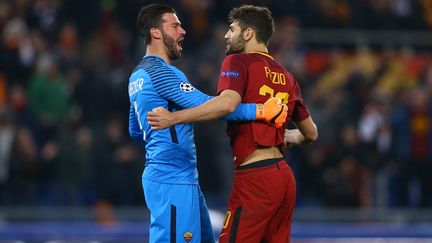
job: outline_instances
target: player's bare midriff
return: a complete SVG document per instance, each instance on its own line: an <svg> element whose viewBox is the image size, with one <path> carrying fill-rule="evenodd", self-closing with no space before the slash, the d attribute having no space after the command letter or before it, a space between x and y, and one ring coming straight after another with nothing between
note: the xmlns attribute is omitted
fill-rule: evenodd
<svg viewBox="0 0 432 243"><path fill-rule="evenodd" d="M279 148L275 147L269 147L267 148L258 148L252 153L245 158L241 164L241 165L245 165L253 163L259 161L265 160L267 159L282 158L283 156Z"/></svg>

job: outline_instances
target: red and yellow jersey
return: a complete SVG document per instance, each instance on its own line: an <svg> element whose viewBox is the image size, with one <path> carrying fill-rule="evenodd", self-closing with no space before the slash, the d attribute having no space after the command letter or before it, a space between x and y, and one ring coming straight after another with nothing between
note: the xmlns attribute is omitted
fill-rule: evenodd
<svg viewBox="0 0 432 243"><path fill-rule="evenodd" d="M293 76L289 73L280 65L268 53L260 52L244 54L234 54L227 56L223 62L219 78L218 94L224 90L229 89L238 92L242 98L242 103L265 103L270 97L279 97L288 107L288 112L287 121L299 122L309 117L309 112L303 101L299 87ZM283 139L285 126L277 128L262 122L229 122L228 126L227 133L231 140L231 144L235 158L235 166L241 164L242 160L258 148L276 146L282 148L284 145Z"/></svg>

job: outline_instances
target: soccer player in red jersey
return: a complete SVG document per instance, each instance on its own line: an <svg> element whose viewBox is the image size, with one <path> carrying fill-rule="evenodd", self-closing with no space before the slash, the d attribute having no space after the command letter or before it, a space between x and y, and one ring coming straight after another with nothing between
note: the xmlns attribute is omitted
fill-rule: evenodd
<svg viewBox="0 0 432 243"><path fill-rule="evenodd" d="M292 171L283 157L284 139L286 133L285 142L289 144L306 144L317 139L317 129L302 98L299 86L292 75L287 72L285 68L278 64L268 52L267 45L274 31L274 23L270 11L266 8L246 5L234 9L229 13L230 27L225 36L227 40L227 56L223 63L219 80L218 93L228 89L236 91L242 98L242 102L260 102L272 97L279 97L288 107L288 119L292 121L297 125L298 129L285 131L284 127L276 128L263 123L252 122L244 123L230 122L227 131L231 139L231 143L235 157L235 172L233 189L230 198L227 214L219 242L265 242L284 243L290 241L290 228L296 195L295 180Z"/></svg>
<svg viewBox="0 0 432 243"><path fill-rule="evenodd" d="M283 156L283 150L287 145L298 144L304 145L317 140L317 129L302 98L299 86L294 77L278 64L268 52L267 45L274 32L274 22L269 9L250 5L246 5L233 9L229 15L230 25L225 37L227 41L227 56L222 65L219 79L218 94L231 94L234 107L241 103L262 103L273 97L280 98L288 107L287 121L296 123L297 129L288 130L283 126L279 128L262 122L229 122L227 132L231 140L234 156L234 163L235 169L233 187L229 201L228 209L219 242L223 243L227 242L256 243L264 242L281 243L290 242L290 234L292 215L294 209L296 196L295 180L292 171ZM212 105L210 101L197 107L173 113L162 110L148 114L150 125L154 128L158 129L179 123L204 120L212 116Z"/></svg>

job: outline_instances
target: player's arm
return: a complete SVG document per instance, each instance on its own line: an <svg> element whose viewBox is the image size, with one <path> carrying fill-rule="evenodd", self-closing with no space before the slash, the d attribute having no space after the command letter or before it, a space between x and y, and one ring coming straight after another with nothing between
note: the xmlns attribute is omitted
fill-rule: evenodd
<svg viewBox="0 0 432 243"><path fill-rule="evenodd" d="M298 129L285 129L284 140L286 146L288 147L292 145L306 145L311 143L315 141L318 137L318 131L316 126L311 117L310 116L304 120L300 122L296 122L295 124L297 128Z"/></svg>
<svg viewBox="0 0 432 243"><path fill-rule="evenodd" d="M165 75L158 75L157 78L153 78L152 82L155 89L162 97L172 102L177 106L184 109L194 108L215 98L206 94L197 89L191 84L181 80L176 72L168 67L164 66L160 66L157 73L162 73ZM212 112L216 113L213 119L222 116L221 114L228 114L227 109L232 111L235 113L228 119L243 121L248 121L255 120L256 116L256 104L235 104L224 97L223 102L221 100L215 101L219 104L224 104L219 106L212 106ZM225 103L223 103L228 101L229 107Z"/></svg>
<svg viewBox="0 0 432 243"><path fill-rule="evenodd" d="M256 115L257 107L263 104L248 103L250 104L241 103L241 99L240 95L233 91L228 90L218 96L210 96L201 92L200 90L194 88L194 91L189 93L180 92L176 91L172 92L168 98L185 110L175 112L175 117L177 122L172 124L196 122L216 119L221 117L226 120L245 121L253 121L257 119ZM178 96L176 98L176 92ZM223 117L229 114L227 117Z"/></svg>
<svg viewBox="0 0 432 243"><path fill-rule="evenodd" d="M211 120L224 116L235 111L241 101L241 97L237 92L230 90L226 90L219 95L213 98L204 103L193 108L178 111L171 113L157 109L156 112L152 112L147 115L149 121L153 128L163 128L166 126L170 126L175 124L197 122ZM245 111L244 114L249 114L249 120L255 120L256 112L256 104L244 104ZM236 115L230 115L235 119ZM236 112L240 114L244 112ZM166 114L162 114L163 111Z"/></svg>
<svg viewBox="0 0 432 243"><path fill-rule="evenodd" d="M295 125L296 125L297 129L285 129L284 140L286 147L290 147L292 145L306 145L316 141L318 136L318 132L317 127L313 121L309 111L306 105L303 100L301 93L300 88L297 82L294 82L293 91L294 89L292 102L294 102L292 114L291 118Z"/></svg>
<svg viewBox="0 0 432 243"><path fill-rule="evenodd" d="M147 114L147 119L153 130L154 129L163 129L176 124L205 121L215 119L224 116L223 119L228 120L239 120L238 117L242 117L238 114L246 113L242 111L242 105L244 109L248 109L249 105L240 103L241 99L240 95L236 91L230 90L224 90L219 95L199 106L192 108L174 112L173 113L161 108L156 108L154 111ZM250 114L255 114L249 120L261 120L269 123L277 127L281 127L285 122L287 114L287 106L281 103L281 100L277 98L272 98L264 104L257 104L252 110L246 111Z"/></svg>
<svg viewBox="0 0 432 243"><path fill-rule="evenodd" d="M204 121L216 119L223 116L233 113L230 117L233 120L256 120L256 104L242 104L243 108L241 108L236 112L237 107L241 104L241 99L240 95L236 92L231 90L224 90L220 95L215 97L200 105L190 109L178 111L174 113L172 117L176 120L174 124L183 123L187 123ZM244 114L247 119L242 119Z"/></svg>
<svg viewBox="0 0 432 243"><path fill-rule="evenodd" d="M246 121L261 120L270 122L276 125L281 126L278 122L280 120L285 120L287 107L274 100L266 104L244 104L240 103L241 99L240 95L233 91L228 91L216 97L210 96L193 87L190 83L182 81L175 72L167 67L160 67L159 73L165 73L152 80L153 85L158 93L164 98L171 101L178 106L185 109L195 108L191 111L179 114L179 117L172 117L168 124L168 118L165 124L158 127L160 129L168 127L175 124L196 121L202 121L219 118L230 113L230 115L224 118L227 120ZM149 122L155 129L154 122L157 122L155 116L161 116L169 113L166 112L154 115L150 113L147 116ZM203 105L202 108L197 106Z"/></svg>
<svg viewBox="0 0 432 243"><path fill-rule="evenodd" d="M276 126L279 127L285 122L287 115L286 113L287 109L286 105L282 104L280 99L276 98L272 98L264 104L246 103L240 103L242 98L237 92L229 89L226 89L217 96L209 96L200 92L196 94L209 97L210 99L198 97L195 99L191 97L191 102L196 102L190 107L185 107L188 109L174 112L172 115L172 121L171 125L182 123L187 123L211 120L220 118L224 120L237 121L264 121ZM198 102L199 100L206 101L202 103ZM150 113L150 118L153 116Z"/></svg>
<svg viewBox="0 0 432 243"><path fill-rule="evenodd" d="M145 80L148 80L148 77L144 71L140 70L134 72L129 79L128 90L129 99L130 103L129 120L129 133L130 137L144 144L146 143L145 131L142 124L146 121L142 119L145 118L143 104L146 102L143 97L142 93L143 87Z"/></svg>
<svg viewBox="0 0 432 243"><path fill-rule="evenodd" d="M138 120L136 116L135 109L134 109L132 104L130 105L129 122L129 135L134 139L140 142L144 142L143 138L143 134L138 122Z"/></svg>

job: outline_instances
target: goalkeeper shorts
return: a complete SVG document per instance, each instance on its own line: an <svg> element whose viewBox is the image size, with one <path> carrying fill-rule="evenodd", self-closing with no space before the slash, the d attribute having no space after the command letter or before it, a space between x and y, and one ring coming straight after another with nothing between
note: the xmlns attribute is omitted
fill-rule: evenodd
<svg viewBox="0 0 432 243"><path fill-rule="evenodd" d="M150 226L150 243L166 243L181 242L200 243L202 242L211 243L215 242L213 230L211 224L207 206L199 185L193 184L170 184L157 182L143 178L142 181L146 203L151 213Z"/></svg>

